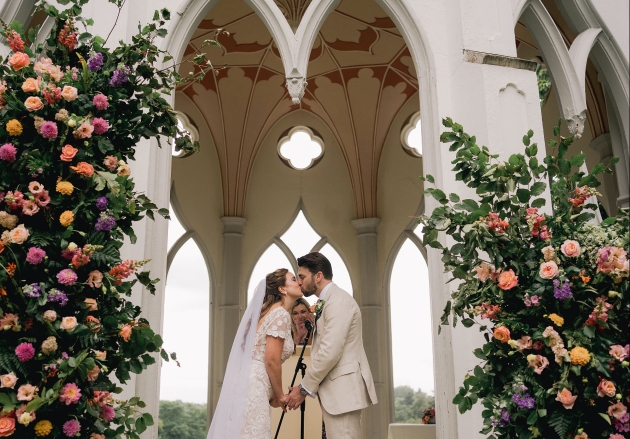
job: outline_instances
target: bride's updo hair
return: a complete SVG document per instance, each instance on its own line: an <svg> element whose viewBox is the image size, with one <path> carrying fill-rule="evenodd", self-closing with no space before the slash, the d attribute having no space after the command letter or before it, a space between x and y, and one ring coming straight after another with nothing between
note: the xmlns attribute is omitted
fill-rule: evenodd
<svg viewBox="0 0 630 439"><path fill-rule="evenodd" d="M280 293L279 288L285 285L286 281L286 276L289 271L290 270L283 268L274 271L266 276L266 290L260 315L260 319L262 319L274 304L282 301L284 296Z"/></svg>

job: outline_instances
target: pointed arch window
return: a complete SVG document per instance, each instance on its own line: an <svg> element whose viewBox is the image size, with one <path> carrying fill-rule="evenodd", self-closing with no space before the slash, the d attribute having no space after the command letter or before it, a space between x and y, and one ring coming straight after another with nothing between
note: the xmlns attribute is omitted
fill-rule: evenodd
<svg viewBox="0 0 630 439"><path fill-rule="evenodd" d="M193 238L194 233L184 229L171 205L168 240L169 262L165 291L163 328L162 334L166 348L176 351L181 368L172 361L162 363L160 383L160 400L178 400L201 404L207 403L208 375L209 318L210 312L210 275L204 256ZM194 342L182 343L182 340L190 340L190 327L181 322L194 322L195 332Z"/></svg>
<svg viewBox="0 0 630 439"><path fill-rule="evenodd" d="M349 272L346 265L341 256L328 241L327 237L322 237L310 224L304 211L300 209L289 226L285 231L280 233L260 257L255 266L250 277L248 288L248 302L252 297L257 284L269 273L278 268L288 268L297 274L297 258L313 251L321 252L328 258L332 265L334 282L352 295L352 284ZM314 295L306 299L313 304L317 299Z"/></svg>
<svg viewBox="0 0 630 439"><path fill-rule="evenodd" d="M428 395L434 395L434 378L432 344L432 330L431 309L429 292L428 269L425 259L417 244L415 237L421 232L417 227L414 231L416 235L409 233L400 248L394 262L390 279L390 312L394 387L409 386L415 391L419 390ZM420 333L422 341L417 340ZM417 348L421 345L422 349Z"/></svg>

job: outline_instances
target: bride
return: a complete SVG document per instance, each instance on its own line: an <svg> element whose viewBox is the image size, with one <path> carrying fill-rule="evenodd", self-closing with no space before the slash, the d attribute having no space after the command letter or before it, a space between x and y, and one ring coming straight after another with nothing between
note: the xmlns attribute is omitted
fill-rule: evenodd
<svg viewBox="0 0 630 439"><path fill-rule="evenodd" d="M265 280L260 282L239 326L230 354L220 396L208 434L207 439L269 439L271 435L271 407L279 407L286 411L285 405L287 397L282 389L281 364L292 355L294 349L289 312L295 301L302 296L302 291L294 275L286 269L279 269L267 275Z"/></svg>

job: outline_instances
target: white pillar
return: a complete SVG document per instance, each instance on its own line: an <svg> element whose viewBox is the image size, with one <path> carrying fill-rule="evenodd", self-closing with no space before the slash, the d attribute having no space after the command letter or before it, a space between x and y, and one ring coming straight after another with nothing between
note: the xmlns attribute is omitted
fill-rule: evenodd
<svg viewBox="0 0 630 439"><path fill-rule="evenodd" d="M211 389L209 397L208 406L212 406L212 413L218 400L233 340L237 333L241 312L241 269L243 229L247 219L239 217L222 217L221 220L224 226L223 265L220 285L218 285L218 299L216 303L212 303L213 313L216 317L212 337L214 349L211 350L213 357L210 361L211 367Z"/></svg>
<svg viewBox="0 0 630 439"><path fill-rule="evenodd" d="M393 391L390 387L391 373L387 359L390 351L389 346L389 340L383 335L388 334L384 327L385 323L382 290L379 280L377 242L377 228L381 221L379 218L366 218L352 221L352 225L356 229L358 237L359 268L360 276L360 289L355 295L362 313L363 327L363 340L366 353L373 377L379 405L367 407L363 414L363 434L365 438L374 439L386 438L389 421L390 407L393 403L392 395Z"/></svg>

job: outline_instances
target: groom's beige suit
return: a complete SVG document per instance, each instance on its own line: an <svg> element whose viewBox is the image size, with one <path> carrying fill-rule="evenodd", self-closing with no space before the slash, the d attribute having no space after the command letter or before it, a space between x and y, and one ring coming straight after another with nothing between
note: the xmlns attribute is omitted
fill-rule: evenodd
<svg viewBox="0 0 630 439"><path fill-rule="evenodd" d="M371 404L377 404L375 388L362 340L362 319L360 310L354 298L332 282L322 290L320 297L324 302L323 309L316 323L311 356L311 363L302 382L302 386L312 395L317 393L321 404L328 439L357 439L361 438L360 425L361 410Z"/></svg>

